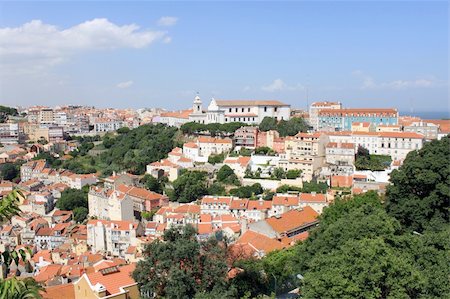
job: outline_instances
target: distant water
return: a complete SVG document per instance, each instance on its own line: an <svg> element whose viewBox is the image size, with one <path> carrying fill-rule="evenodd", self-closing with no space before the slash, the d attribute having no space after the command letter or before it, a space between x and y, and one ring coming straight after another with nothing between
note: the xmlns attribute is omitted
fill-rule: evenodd
<svg viewBox="0 0 450 299"><path fill-rule="evenodd" d="M399 111L399 115L402 116L416 116L421 118L422 119L450 119L450 112L445 110L443 111L419 111L411 113L412 112L403 111Z"/></svg>

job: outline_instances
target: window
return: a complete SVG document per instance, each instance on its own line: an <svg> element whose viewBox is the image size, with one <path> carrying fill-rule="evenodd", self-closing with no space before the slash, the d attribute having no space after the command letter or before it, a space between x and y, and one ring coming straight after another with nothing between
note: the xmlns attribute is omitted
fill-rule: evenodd
<svg viewBox="0 0 450 299"><path fill-rule="evenodd" d="M277 108L279 107L274 107L274 111L277 112Z"/></svg>
<svg viewBox="0 0 450 299"><path fill-rule="evenodd" d="M238 112L238 108L235 108L235 112Z"/></svg>
<svg viewBox="0 0 450 299"><path fill-rule="evenodd" d="M232 112L232 108L229 108L229 112Z"/></svg>
<svg viewBox="0 0 450 299"><path fill-rule="evenodd" d="M267 112L267 107L264 107L264 112Z"/></svg>
<svg viewBox="0 0 450 299"><path fill-rule="evenodd" d="M241 111L244 112L244 108L242 108Z"/></svg>
<svg viewBox="0 0 450 299"><path fill-rule="evenodd" d="M248 112L250 112L250 108L248 108Z"/></svg>

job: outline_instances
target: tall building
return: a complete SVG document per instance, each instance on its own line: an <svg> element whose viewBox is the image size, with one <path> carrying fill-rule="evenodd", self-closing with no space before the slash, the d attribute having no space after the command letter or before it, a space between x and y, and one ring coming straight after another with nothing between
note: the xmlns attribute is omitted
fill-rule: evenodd
<svg viewBox="0 0 450 299"><path fill-rule="evenodd" d="M353 108L351 109L321 109L318 113L318 129L321 130L347 131L351 131L353 122L368 122L374 124L375 126L382 125L397 125L398 121L398 113L397 109L369 108Z"/></svg>
<svg viewBox="0 0 450 299"><path fill-rule="evenodd" d="M318 114L321 109L342 109L342 104L339 102L331 102L326 101L322 102L313 102L309 108L309 121L314 130L317 130L319 123Z"/></svg>

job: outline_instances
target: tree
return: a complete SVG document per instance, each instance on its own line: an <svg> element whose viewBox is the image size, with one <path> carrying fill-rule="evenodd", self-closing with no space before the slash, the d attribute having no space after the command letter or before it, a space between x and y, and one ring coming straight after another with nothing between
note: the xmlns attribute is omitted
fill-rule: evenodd
<svg viewBox="0 0 450 299"><path fill-rule="evenodd" d="M207 185L206 181L207 177L207 173L200 171L186 171L179 176L173 183L173 190L168 191L169 196L172 201L177 201L181 203L186 203L194 201L207 194Z"/></svg>
<svg viewBox="0 0 450 299"><path fill-rule="evenodd" d="M256 183L250 186L242 186L238 188L231 189L229 192L232 195L241 198L255 198L255 196L263 193L264 191L262 187L259 183Z"/></svg>
<svg viewBox="0 0 450 299"><path fill-rule="evenodd" d="M161 194L163 193L164 186L164 182L163 182L148 174L145 174L143 178L141 179L141 183L143 183L146 189Z"/></svg>
<svg viewBox="0 0 450 299"><path fill-rule="evenodd" d="M276 130L277 128L277 122L274 118L268 117L264 117L260 124L259 125L259 130L266 132L264 131Z"/></svg>
<svg viewBox="0 0 450 299"><path fill-rule="evenodd" d="M234 172L232 168L227 165L223 165L219 170L217 174L217 179L218 181L226 184L239 185L240 185L240 182L238 178Z"/></svg>
<svg viewBox="0 0 450 299"><path fill-rule="evenodd" d="M24 280L18 280L14 277L9 279L0 279L0 298L11 299L18 298L41 298L39 291L41 288L31 277ZM18 191L13 190L8 195L4 196L0 204L0 222L3 222L7 220L11 220L12 217L19 214L20 210L19 205L19 198L24 196ZM2 267L3 275L6 276L9 274L9 268L13 260L17 266L20 261L27 262L27 254L31 255L32 251L26 248L19 248L21 249L10 251L8 247L0 255L0 263L5 267Z"/></svg>
<svg viewBox="0 0 450 299"><path fill-rule="evenodd" d="M164 242L156 241L148 244L143 253L144 259L138 262L135 270L132 274L134 280L138 283L141 293L146 294L150 297L185 298L194 298L197 293L201 294L207 292L212 291L220 293L227 290L226 276L228 268L226 262L226 247L220 243L214 238L201 242L197 241L194 228L189 225L182 228L173 228L166 231L163 236Z"/></svg>
<svg viewBox="0 0 450 299"><path fill-rule="evenodd" d="M61 194L61 198L56 202L56 207L62 210L66 210L71 211L78 207L81 207L88 208L88 188L83 188L82 190L69 188L69 189L64 190Z"/></svg>
<svg viewBox="0 0 450 299"><path fill-rule="evenodd" d="M291 169L287 171L286 176L287 179L295 179L299 177L300 177L300 176L302 172L301 170L297 169Z"/></svg>
<svg viewBox="0 0 450 299"><path fill-rule="evenodd" d="M386 193L386 207L389 214L397 218L404 227L410 230L415 230L421 232L428 228L438 229L443 225L449 225L450 171L449 165L450 155L450 139L447 135L439 141L435 140L424 145L422 149L418 151L413 151L408 154L403 164L399 169L392 172L390 177L391 185L388 186Z"/></svg>
<svg viewBox="0 0 450 299"><path fill-rule="evenodd" d="M272 176L277 179L282 179L286 178L286 172L282 167L278 167L274 169Z"/></svg>
<svg viewBox="0 0 450 299"><path fill-rule="evenodd" d="M0 298L5 299L38 299L42 298L40 292L44 289L32 278L26 278L20 280L14 277L4 280L0 280Z"/></svg>
<svg viewBox="0 0 450 299"><path fill-rule="evenodd" d="M400 254L380 238L373 239L351 240L340 249L325 255L318 256L311 262L312 268L305 275L303 294L304 298L407 298L416 297L422 283L419 270L414 268L413 262L409 256Z"/></svg>
<svg viewBox="0 0 450 299"><path fill-rule="evenodd" d="M19 169L18 168L15 164L11 163L5 163L0 165L0 179L3 180L7 180L11 181L17 177L20 173Z"/></svg>
<svg viewBox="0 0 450 299"><path fill-rule="evenodd" d="M88 209L85 207L75 207L77 208L73 209L74 219L77 223L82 223L87 217L88 213Z"/></svg>
<svg viewBox="0 0 450 299"><path fill-rule="evenodd" d="M210 195L216 195L221 196L226 195L225 189L224 187L221 183L217 182L214 182L208 189L207 194Z"/></svg>
<svg viewBox="0 0 450 299"><path fill-rule="evenodd" d="M208 163L213 164L213 165L218 163L222 163L224 161L225 157L225 153L221 153L221 154L214 155L210 155L208 158Z"/></svg>

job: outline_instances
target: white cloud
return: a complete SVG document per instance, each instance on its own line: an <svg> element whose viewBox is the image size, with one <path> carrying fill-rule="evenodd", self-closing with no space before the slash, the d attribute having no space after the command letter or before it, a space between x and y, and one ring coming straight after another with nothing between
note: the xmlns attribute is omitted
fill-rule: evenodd
<svg viewBox="0 0 450 299"><path fill-rule="evenodd" d="M273 82L267 85L261 87L261 89L264 91L271 92L291 90L300 90L305 88L300 84L298 84L294 86L290 86L286 84L283 80L279 79L275 79Z"/></svg>
<svg viewBox="0 0 450 299"><path fill-rule="evenodd" d="M359 70L357 70L352 72L353 75L362 80L361 84L360 89L393 89L398 90L410 88L430 88L444 85L445 83L443 81L439 80L434 77L420 78L413 80L397 80L385 82L381 82L377 83L373 77Z"/></svg>
<svg viewBox="0 0 450 299"><path fill-rule="evenodd" d="M176 25L178 18L175 17L165 16L159 19L157 23L159 25L157 26L162 26L167 27Z"/></svg>
<svg viewBox="0 0 450 299"><path fill-rule="evenodd" d="M66 60L72 55L81 52L95 50L107 50L121 48L129 48L138 49L146 47L157 41L167 37L167 32L163 31L141 30L139 26L135 24L123 25L117 25L104 18L100 18L87 21L66 29L61 29L56 26L44 23L40 20L34 20L17 27L6 27L0 28L0 59L2 67L8 67L13 70L18 67L28 71L54 65Z"/></svg>
<svg viewBox="0 0 450 299"><path fill-rule="evenodd" d="M117 87L121 89L125 89L131 87L134 83L134 82L130 80L130 81L121 82L117 84Z"/></svg>
<svg viewBox="0 0 450 299"><path fill-rule="evenodd" d="M173 39L169 36L167 36L163 39L163 43L165 43L166 44L171 42L172 40Z"/></svg>

